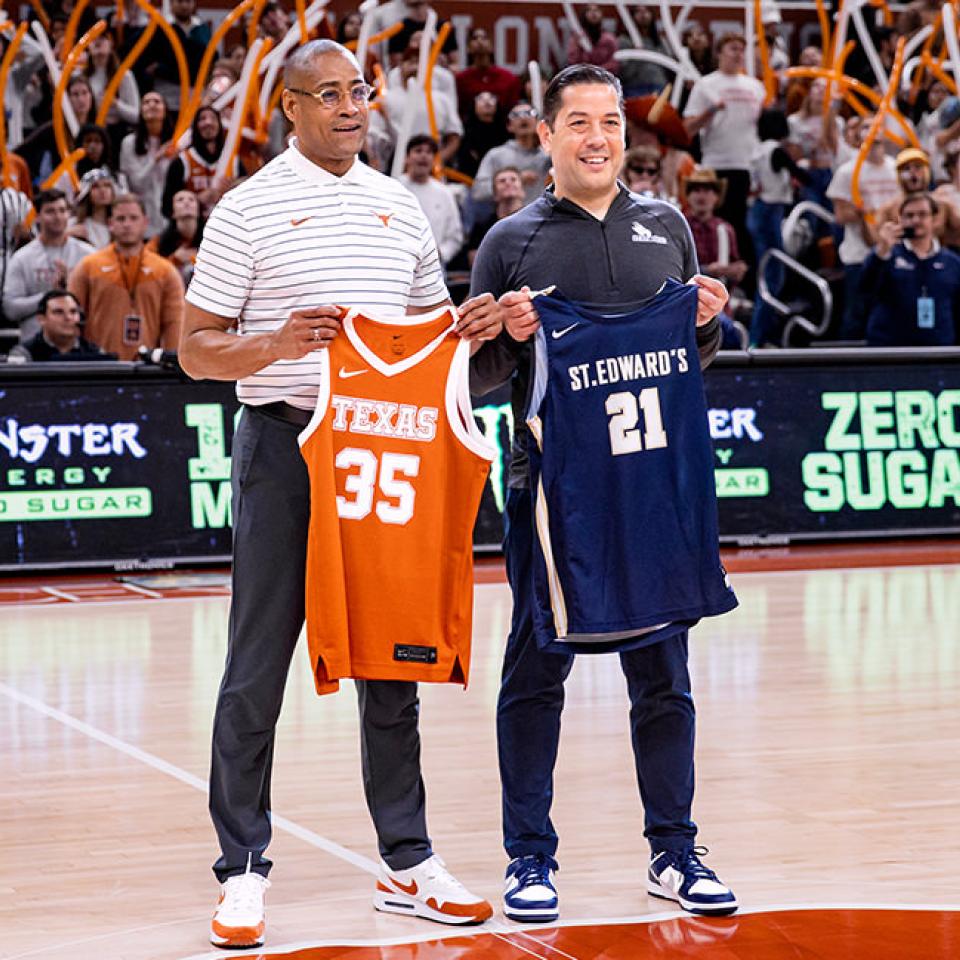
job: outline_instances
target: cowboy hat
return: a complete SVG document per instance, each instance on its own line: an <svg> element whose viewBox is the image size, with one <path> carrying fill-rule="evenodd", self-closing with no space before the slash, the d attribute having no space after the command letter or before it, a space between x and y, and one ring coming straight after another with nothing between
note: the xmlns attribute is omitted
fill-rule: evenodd
<svg viewBox="0 0 960 960"><path fill-rule="evenodd" d="M727 186L727 181L719 177L713 169L705 167L698 167L684 179L684 194L688 193L691 186L696 185L706 186L712 189L718 194L720 206L724 202Z"/></svg>

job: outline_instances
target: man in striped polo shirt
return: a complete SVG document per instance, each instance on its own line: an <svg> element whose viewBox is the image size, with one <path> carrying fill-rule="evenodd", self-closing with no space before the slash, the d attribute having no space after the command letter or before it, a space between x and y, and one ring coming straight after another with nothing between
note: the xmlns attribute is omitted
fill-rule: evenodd
<svg viewBox="0 0 960 960"><path fill-rule="evenodd" d="M223 887L210 936L219 946L256 946L263 940L263 897L271 862L263 855L271 837L269 785L275 729L289 664L304 618L306 543L310 509L307 471L296 440L316 403L320 351L339 333L339 307L355 307L382 316L426 313L450 302L430 227L415 198L401 185L358 161L367 130L370 90L353 55L333 41L316 40L298 49L286 63L282 106L297 136L286 151L221 199L208 220L190 288L179 359L191 376L237 381L238 396L245 406L233 443L233 592L227 661L214 721L210 808L223 853L213 868ZM393 681L357 681L361 722L363 780L382 859L380 882L411 891L404 905L409 913L452 923L477 923L491 915L491 906L459 885L433 854L427 834L419 754L417 685ZM499 334L501 309L488 293L462 305L458 333L469 340L486 340Z"/></svg>

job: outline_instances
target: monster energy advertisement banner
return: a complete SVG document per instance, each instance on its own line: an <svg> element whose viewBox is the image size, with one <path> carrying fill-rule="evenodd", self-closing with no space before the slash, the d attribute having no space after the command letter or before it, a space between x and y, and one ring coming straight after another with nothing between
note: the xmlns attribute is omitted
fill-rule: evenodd
<svg viewBox="0 0 960 960"><path fill-rule="evenodd" d="M227 559L230 552L230 449L239 408L229 384L187 383L172 375L72 378L69 382L8 377L0 386L0 570L49 566L111 565L121 569ZM758 543L817 538L960 531L960 362L946 363L749 367L717 365L707 372L708 420L714 447L721 536L725 542ZM476 406L477 424L498 449L474 534L478 548L500 544L512 416L506 392Z"/></svg>

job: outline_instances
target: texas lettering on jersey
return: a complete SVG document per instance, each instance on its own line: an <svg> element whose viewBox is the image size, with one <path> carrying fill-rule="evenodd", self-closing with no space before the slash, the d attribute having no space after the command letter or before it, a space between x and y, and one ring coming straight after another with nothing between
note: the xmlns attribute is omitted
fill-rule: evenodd
<svg viewBox="0 0 960 960"><path fill-rule="evenodd" d="M441 411L436 407L344 396L333 394L330 401L334 414L331 424L333 430L361 434L427 442L433 441L437 434L437 423Z"/></svg>

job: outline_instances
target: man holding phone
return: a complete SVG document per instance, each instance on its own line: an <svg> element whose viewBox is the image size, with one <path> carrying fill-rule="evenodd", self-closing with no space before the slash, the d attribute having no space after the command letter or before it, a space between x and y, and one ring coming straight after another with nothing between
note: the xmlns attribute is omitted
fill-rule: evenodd
<svg viewBox="0 0 960 960"><path fill-rule="evenodd" d="M867 343L872 346L952 346L958 343L958 327L955 318L960 302L960 257L941 246L935 235L935 220L938 213L937 203L928 192L909 194L900 204L898 220L883 223L878 229L877 243L863 266L863 286L875 293L866 328Z"/></svg>

